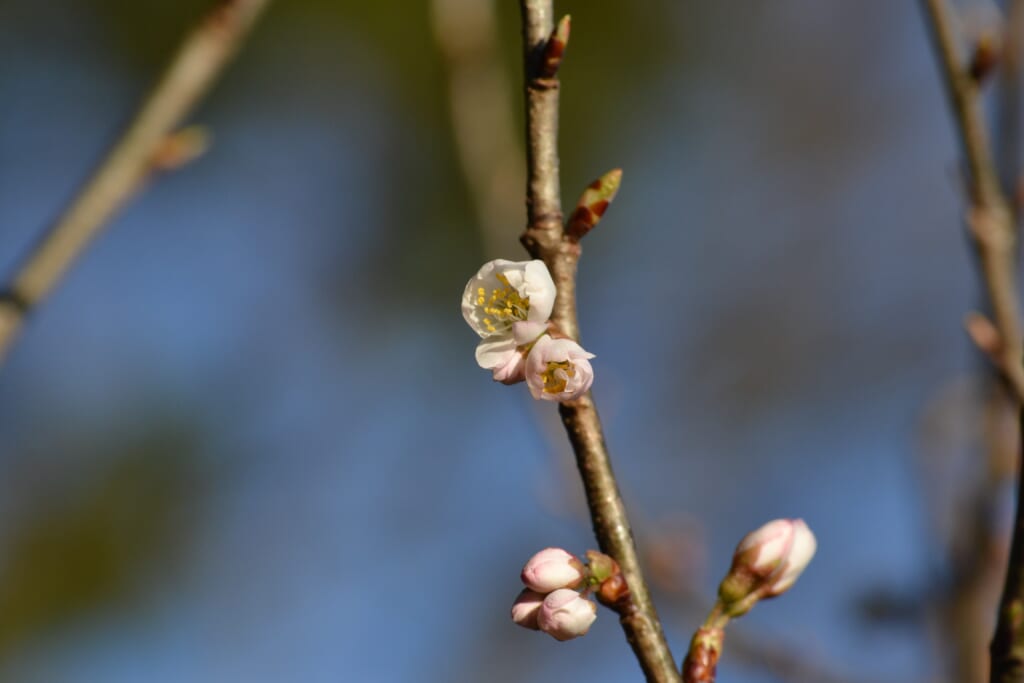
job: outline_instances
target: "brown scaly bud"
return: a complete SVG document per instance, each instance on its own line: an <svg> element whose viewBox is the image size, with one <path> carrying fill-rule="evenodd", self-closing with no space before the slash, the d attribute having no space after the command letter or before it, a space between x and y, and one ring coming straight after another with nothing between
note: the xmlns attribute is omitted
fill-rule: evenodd
<svg viewBox="0 0 1024 683"><path fill-rule="evenodd" d="M200 157L209 148L210 137L206 129L200 126L189 126L168 135L154 151L151 162L153 169L159 171L170 171L178 169Z"/></svg>
<svg viewBox="0 0 1024 683"><path fill-rule="evenodd" d="M606 606L617 610L630 596L630 591L627 582L621 573L612 576L602 582L599 586L596 592L596 596L601 603Z"/></svg>
<svg viewBox="0 0 1024 683"><path fill-rule="evenodd" d="M724 641L724 630L720 628L708 627L701 627L694 635L688 652L683 664L683 677L684 683L715 683L716 669Z"/></svg>
<svg viewBox="0 0 1024 683"><path fill-rule="evenodd" d="M553 78L559 70L569 40L571 19L569 15L565 15L557 24L548 41L544 51L544 56L539 75L543 79Z"/></svg>
<svg viewBox="0 0 1024 683"><path fill-rule="evenodd" d="M591 586L596 586L595 592L596 596L601 603L610 608L617 609L623 601L629 597L630 593L628 585L617 562L610 556L594 550L588 550L586 554L588 561L588 581Z"/></svg>
<svg viewBox="0 0 1024 683"><path fill-rule="evenodd" d="M975 45L968 71L973 81L982 84L998 65L1002 55L1000 41L994 33L986 33L980 37Z"/></svg>
<svg viewBox="0 0 1024 683"><path fill-rule="evenodd" d="M985 316L977 312L970 312L964 320L965 327L974 344L984 353L994 358L998 357L1003 347L1001 334L990 320Z"/></svg>
<svg viewBox="0 0 1024 683"><path fill-rule="evenodd" d="M612 169L590 184L581 196L573 213L570 217L565 233L573 240L578 240L586 234L596 226L617 194L621 182L622 174L622 169Z"/></svg>

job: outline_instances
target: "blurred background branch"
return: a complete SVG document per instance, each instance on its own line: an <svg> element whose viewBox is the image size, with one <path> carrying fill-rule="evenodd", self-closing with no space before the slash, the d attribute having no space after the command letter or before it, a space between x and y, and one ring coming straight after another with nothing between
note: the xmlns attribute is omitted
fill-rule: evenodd
<svg viewBox="0 0 1024 683"><path fill-rule="evenodd" d="M1010 178L1016 187L1018 111L1019 39L1014 30L1021 20L1019 3L1012 3L1006 30L1001 34L972 37L970 60L962 54L959 22L948 0L925 0L925 8L964 155L967 159L970 208L967 220L994 319L994 327L975 315L969 327L974 341L994 361L1014 397L1013 406L1018 412L1024 402L1024 364L1022 358L1020 307L1017 291L1016 210L1004 193L985 120L981 88L1001 56L1004 70L1003 134L1010 140L1003 140L1003 179ZM993 577L991 548L992 513L990 492L997 486L1005 469L998 466L998 429L991 429L987 446L986 471L970 509L966 537L971 538L975 551L959 556L970 560L953 565L954 598L948 616L963 625L958 643L961 680L974 680L981 674L981 664L972 653L978 638L965 635L969 629L977 633L980 617L976 606L989 602L984 597ZM1019 479L1014 527L994 636L990 648L990 681L1019 681L1024 675L1024 635L1019 616L1024 604L1024 478ZM1004 411L1002 398L994 397L989 413L995 421ZM1020 450L1020 428L1015 439Z"/></svg>
<svg viewBox="0 0 1024 683"><path fill-rule="evenodd" d="M443 57L447 83L448 106L457 155L463 177L470 191L470 197L481 235L484 255L489 257L510 253L525 219L521 194L518 190L526 179L522 148L512 118L511 85L499 54L494 0L431 0L432 23L435 39Z"/></svg>
<svg viewBox="0 0 1024 683"><path fill-rule="evenodd" d="M968 185L971 208L967 220L979 262L998 337L990 347L981 349L988 352L1014 392L1019 405L1024 399L1024 365L1021 360L1022 356L1020 309L1016 286L1016 238L1012 210L1001 189L981 100L982 74L973 73L962 53L957 19L948 0L924 0L930 28L939 58L943 78L952 107L957 131L969 170Z"/></svg>
<svg viewBox="0 0 1024 683"><path fill-rule="evenodd" d="M206 140L194 131L175 131L213 84L269 0L219 0L216 5L188 37L124 134L56 223L46 233L17 269L14 277L0 296L0 359L2 363L26 317L45 297L95 236L138 190L154 171L171 169L185 163L201 152Z"/></svg>

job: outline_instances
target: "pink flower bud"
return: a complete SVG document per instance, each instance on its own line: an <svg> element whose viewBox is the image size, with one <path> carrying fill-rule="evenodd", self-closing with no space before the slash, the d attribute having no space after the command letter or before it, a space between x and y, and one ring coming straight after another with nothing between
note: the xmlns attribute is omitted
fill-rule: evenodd
<svg viewBox="0 0 1024 683"><path fill-rule="evenodd" d="M575 342L569 339L554 339L549 336L542 336L534 344L526 359L526 381L534 398L555 401L569 401L579 398L588 391L593 381L593 370L589 360L595 356L586 351Z"/></svg>
<svg viewBox="0 0 1024 683"><path fill-rule="evenodd" d="M511 616L513 621L522 627L534 630L539 630L538 619L540 609L546 596L526 588L517 597L511 609Z"/></svg>
<svg viewBox="0 0 1024 683"><path fill-rule="evenodd" d="M793 520L793 542L782 568L765 597L774 597L783 593L791 587L812 559L816 551L816 538L802 519Z"/></svg>
<svg viewBox="0 0 1024 683"><path fill-rule="evenodd" d="M785 558L791 549L794 537L793 522L787 519L780 519L768 523L744 537L738 545L734 555L734 563L744 564L752 571L759 574L764 574L774 572Z"/></svg>
<svg viewBox="0 0 1024 683"><path fill-rule="evenodd" d="M566 641L586 634L596 617L597 608L595 603L582 597L576 592L570 589L558 589L548 595L544 600L538 615L539 628L559 641Z"/></svg>
<svg viewBox="0 0 1024 683"><path fill-rule="evenodd" d="M548 593L557 589L575 587L581 582L584 576L584 569L581 561L575 556L560 548L547 548L534 555L526 564L521 573L521 580L528 588L541 593Z"/></svg>
<svg viewBox="0 0 1024 683"><path fill-rule="evenodd" d="M816 549L816 543L813 535L802 520L779 519L768 523L744 537L736 548L731 569L719 588L719 597L730 616L739 616L749 610L758 600L779 595L790 587L809 562Z"/></svg>

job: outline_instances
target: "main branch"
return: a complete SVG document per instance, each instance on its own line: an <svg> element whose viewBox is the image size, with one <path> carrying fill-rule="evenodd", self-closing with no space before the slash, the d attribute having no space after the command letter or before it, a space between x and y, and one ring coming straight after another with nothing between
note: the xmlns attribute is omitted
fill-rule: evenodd
<svg viewBox="0 0 1024 683"><path fill-rule="evenodd" d="M39 304L102 228L138 191L153 172L169 162L160 158L178 127L209 89L269 0L219 0L216 6L186 40L130 126L66 210L21 264L0 297L0 363L5 356L29 312Z"/></svg>
<svg viewBox="0 0 1024 683"><path fill-rule="evenodd" d="M559 81L550 68L548 43L554 29L552 0L521 0L525 60L528 179L527 184L528 226L521 240L531 255L544 260L552 274L558 291L551 319L562 331L579 341L575 292L577 263L580 255L579 243L565 235L561 205L558 150ZM583 482L595 534L602 551L616 559L629 586L630 598L619 607L620 620L629 642L648 680L659 682L677 682L681 680L642 574L627 515L613 474L600 420L592 397L589 393L581 399L560 405L560 413L574 451Z"/></svg>

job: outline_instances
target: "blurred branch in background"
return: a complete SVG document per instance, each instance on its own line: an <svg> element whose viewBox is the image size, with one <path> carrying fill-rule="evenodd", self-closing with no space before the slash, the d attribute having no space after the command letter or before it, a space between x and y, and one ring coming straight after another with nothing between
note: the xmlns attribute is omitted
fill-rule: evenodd
<svg viewBox="0 0 1024 683"><path fill-rule="evenodd" d="M975 72L961 53L955 17L947 0L924 0L947 91L953 110L960 141L969 169L968 184L970 207L967 219L971 237L979 260L984 283L993 313L993 323L986 327L980 317L973 318L969 330L981 349L989 355L1010 386L1019 404L1024 396L1024 366L1021 362L1021 329L1019 300L1015 282L1015 231L1012 211L1002 191L990 146L990 136L985 122L981 98L982 73Z"/></svg>
<svg viewBox="0 0 1024 683"><path fill-rule="evenodd" d="M1019 207L1021 199L1021 136L1022 96L1021 81L1024 58L1024 0L1010 0L1006 10L1003 30L997 35L1001 35L999 94L996 125L998 140L997 153L1001 182L1008 192L1019 221Z"/></svg>
<svg viewBox="0 0 1024 683"><path fill-rule="evenodd" d="M910 597L909 612L928 615L939 643L937 649L946 681L981 682L988 671L987 647L1008 555L1005 522L1006 482L1012 478L1016 462L1016 417L1005 390L988 371L965 376L947 383L924 407L919 430L918 465L928 508L928 516L938 548L938 566L918 594ZM887 601L885 614L873 609L873 617L892 620L892 601ZM898 593L906 599L905 589Z"/></svg>
<svg viewBox="0 0 1024 683"><path fill-rule="evenodd" d="M186 40L128 129L67 209L22 263L0 297L0 358L2 362L27 315L41 302L99 231L134 195L155 171L177 167L199 154L205 146L205 137L194 129L176 130L214 83L269 0L220 0Z"/></svg>
<svg viewBox="0 0 1024 683"><path fill-rule="evenodd" d="M994 323L977 314L968 319L968 330L977 346L990 357L1007 383L1014 399L1011 409L1020 410L1024 397L1020 312L1016 278L1016 232L1015 207L1008 202L1002 188L984 117L981 88L991 69L998 64L998 50L983 36L974 41L969 61L961 53L956 18L947 0L925 0L925 7L962 146L969 168L968 187L971 208L967 219L989 301L993 311ZM992 557L990 543L992 526L991 493L997 486L999 473L1006 470L997 464L998 443L988 442L987 474L972 500L966 534L973 542L973 561L953 563L954 598L949 616L960 620L958 680L975 680L982 665L963 651L974 646L978 605L984 602L984 587L977 584L992 574L985 559ZM1019 681L1024 675L1024 636L1019 615L1024 606L1024 509L1021 505L1024 488L1018 491L1013 537L995 631L990 650L990 681ZM1009 37L1004 43L1008 51L1008 73L1004 73L1004 84L1008 84L1004 109L1015 112L1018 93L1016 84L1017 40ZM998 397L987 403L993 423L1007 410L1005 397ZM1017 173L1016 148L1004 149L1012 161L1003 163L1004 173ZM1018 124L1004 119L1004 132L1015 142ZM1020 7L1015 1L1011 7L1010 34L1019 19ZM1017 429L1018 450L1021 431Z"/></svg>
<svg viewBox="0 0 1024 683"><path fill-rule="evenodd" d="M445 63L451 121L456 150L463 176L468 187L481 234L484 254L488 257L508 252L514 245L514 237L522 227L524 219L521 194L515 189L522 185L526 173L511 113L510 85L497 50L498 41L494 0L432 0L433 33Z"/></svg>

